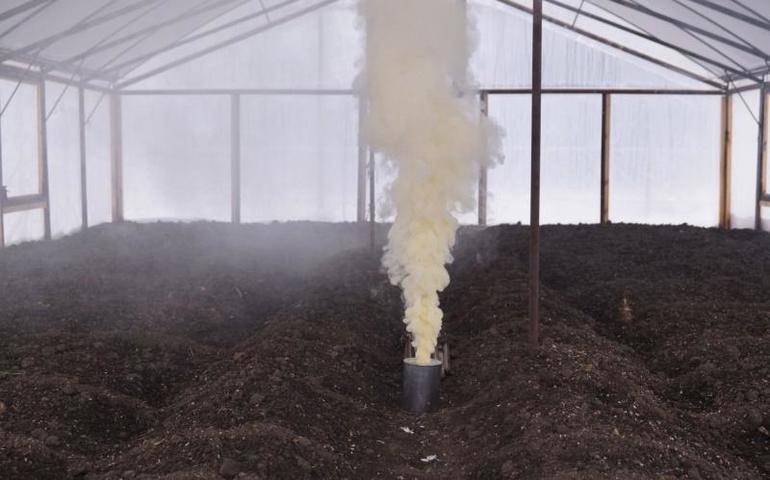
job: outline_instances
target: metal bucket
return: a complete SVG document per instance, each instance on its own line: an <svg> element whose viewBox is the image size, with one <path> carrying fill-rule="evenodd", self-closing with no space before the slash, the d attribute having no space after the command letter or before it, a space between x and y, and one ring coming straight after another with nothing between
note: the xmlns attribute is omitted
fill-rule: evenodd
<svg viewBox="0 0 770 480"><path fill-rule="evenodd" d="M405 410L415 414L421 414L434 411L438 408L439 404L441 373L442 375L442 362L438 360L432 359L430 365L417 365L415 358L405 358L404 362L402 390L402 405Z"/></svg>

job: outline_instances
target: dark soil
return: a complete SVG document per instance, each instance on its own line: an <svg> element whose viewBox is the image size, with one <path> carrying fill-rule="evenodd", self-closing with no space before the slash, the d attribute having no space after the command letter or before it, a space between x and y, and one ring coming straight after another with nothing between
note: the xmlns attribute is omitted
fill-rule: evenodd
<svg viewBox="0 0 770 480"><path fill-rule="evenodd" d="M53 242L29 244L0 251L0 479L387 479L770 479L770 272L770 235L747 232L629 225L548 227L543 232L543 339L538 352L527 349L527 229L514 226L463 230L452 267L453 282L443 296L446 336L452 348L452 374L442 382L442 410L419 418L402 412L398 404L403 333L399 290L389 284L369 248L366 226L301 223L248 226L213 224L170 224L103 226Z"/></svg>

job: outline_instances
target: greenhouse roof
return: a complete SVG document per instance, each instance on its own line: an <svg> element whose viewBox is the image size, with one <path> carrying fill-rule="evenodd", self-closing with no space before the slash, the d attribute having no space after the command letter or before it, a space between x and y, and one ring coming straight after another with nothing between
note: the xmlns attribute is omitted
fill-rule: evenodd
<svg viewBox="0 0 770 480"><path fill-rule="evenodd" d="M4 0L0 13L0 68L18 73L42 74L51 79L97 88L122 88L329 6L339 0ZM545 21L704 82L716 88L746 87L763 83L770 72L770 1L760 0L545 0ZM532 0L493 0L499 5L530 13ZM143 71L141 67L158 58L168 59L158 67Z"/></svg>

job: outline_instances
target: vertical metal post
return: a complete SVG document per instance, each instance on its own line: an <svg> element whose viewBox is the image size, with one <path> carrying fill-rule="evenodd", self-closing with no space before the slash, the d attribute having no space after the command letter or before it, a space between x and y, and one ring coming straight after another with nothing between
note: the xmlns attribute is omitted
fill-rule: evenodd
<svg viewBox="0 0 770 480"><path fill-rule="evenodd" d="M87 184L87 167L86 144L86 125L85 102L85 91L83 87L78 88L79 100L79 140L80 166L81 210L81 228L84 230L88 228L88 207Z"/></svg>
<svg viewBox="0 0 770 480"><path fill-rule="evenodd" d="M532 74L531 151L531 194L529 264L530 287L529 310L530 321L529 330L529 343L532 348L537 348L539 344L540 316L540 304L539 300L540 290L540 181L542 98L542 25L543 21L542 0L533 0Z"/></svg>
<svg viewBox="0 0 770 480"><path fill-rule="evenodd" d="M235 224L240 224L241 220L241 123L240 94L231 94L231 143L230 147L231 151L231 222Z"/></svg>
<svg viewBox="0 0 770 480"><path fill-rule="evenodd" d="M488 168L486 164L480 166L478 190L478 224L482 226L487 226L487 212L488 190ZM481 109L481 114L485 117L487 117L489 112L489 97L488 92L482 90L480 99Z"/></svg>
<svg viewBox="0 0 770 480"><path fill-rule="evenodd" d="M767 140L767 130L768 114L767 110L768 96L768 83L763 83L760 92L760 101L759 122L757 172L756 193L755 218L755 230L762 230L762 221L761 214L763 198L767 191L766 184Z"/></svg>
<svg viewBox="0 0 770 480"><path fill-rule="evenodd" d="M720 165L720 183L719 224L720 228L729 229L731 225L731 184L732 162L732 99L731 95L723 95L721 105Z"/></svg>
<svg viewBox="0 0 770 480"><path fill-rule="evenodd" d="M122 133L122 118L121 95L113 92L110 96L110 125L111 157L111 185L112 207L112 219L113 223L119 223L124 221L123 177L123 156Z"/></svg>
<svg viewBox="0 0 770 480"><path fill-rule="evenodd" d="M373 252L376 246L376 195L375 170L376 166L375 159L375 152L370 150L369 155L369 209L370 231L370 245Z"/></svg>
<svg viewBox="0 0 770 480"><path fill-rule="evenodd" d="M602 122L601 155L601 169L600 218L600 223L605 224L609 223L609 200L611 143L611 95L606 93L602 95Z"/></svg>
<svg viewBox="0 0 770 480"><path fill-rule="evenodd" d="M358 157L357 180L357 222L364 222L366 217L366 180L367 146L364 140L363 127L365 112L365 105L363 96L359 94L358 125Z"/></svg>
<svg viewBox="0 0 770 480"><path fill-rule="evenodd" d="M6 194L4 183L3 175L3 171L2 128L2 116L0 116L0 249L4 249L5 245L4 218L4 213L3 206ZM0 105L2 105L1 101Z"/></svg>
<svg viewBox="0 0 770 480"><path fill-rule="evenodd" d="M47 117L45 81L41 80L37 85L37 115L38 119L37 132L38 154L38 191L44 200L43 212L44 218L44 238L48 241L51 237L51 222L50 207L49 184L48 158L47 145Z"/></svg>

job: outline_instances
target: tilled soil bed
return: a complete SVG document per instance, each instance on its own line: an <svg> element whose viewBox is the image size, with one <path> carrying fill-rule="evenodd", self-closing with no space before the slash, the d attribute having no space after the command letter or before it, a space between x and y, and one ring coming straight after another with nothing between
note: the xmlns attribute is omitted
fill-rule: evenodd
<svg viewBox="0 0 770 480"><path fill-rule="evenodd" d="M220 224L159 224L106 225L53 242L27 244L0 251L0 479L400 479L770 479L770 236L752 232L626 225L545 227L543 233L543 337L539 351L527 349L527 228L519 226L462 229L452 269L452 284L443 295L446 339L452 347L452 373L442 381L442 410L419 418L405 413L398 406L403 333L400 292L389 284L368 244L366 226L308 223L236 226Z"/></svg>

